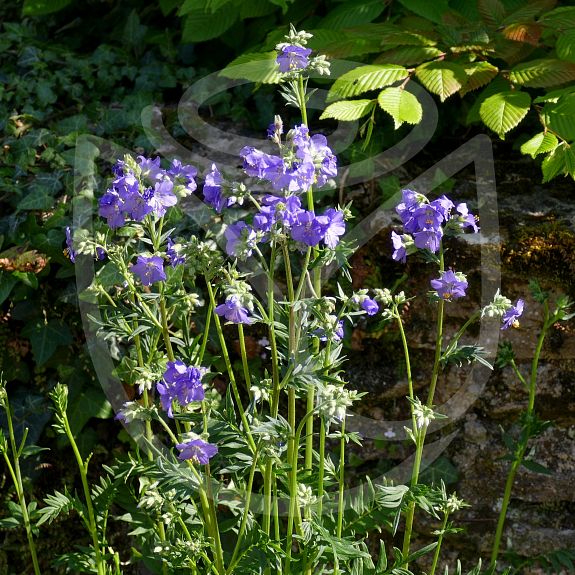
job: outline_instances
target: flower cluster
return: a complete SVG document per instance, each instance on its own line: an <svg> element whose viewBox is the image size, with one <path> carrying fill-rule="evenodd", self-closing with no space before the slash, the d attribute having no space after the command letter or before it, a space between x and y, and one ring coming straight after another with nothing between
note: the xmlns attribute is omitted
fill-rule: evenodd
<svg viewBox="0 0 575 575"><path fill-rule="evenodd" d="M209 460L217 454L218 450L217 446L206 442L201 439L194 439L184 443L177 444L176 447L180 452L179 457L180 460L190 460L195 463L205 465L209 463Z"/></svg>
<svg viewBox="0 0 575 575"><path fill-rule="evenodd" d="M187 366L180 360L169 361L161 382L158 382L156 387L159 394L162 406L167 413L169 417L173 417L173 402L177 401L180 406L185 406L194 401L202 401L205 395L201 380L207 370L204 368L200 368L192 366Z"/></svg>
<svg viewBox="0 0 575 575"><path fill-rule="evenodd" d="M511 327L519 328L519 319L524 310L524 299L518 299L514 306L510 299L500 294L499 288L494 296L493 301L482 309L481 316L496 317L501 318L502 324L501 330L505 330Z"/></svg>
<svg viewBox="0 0 575 575"><path fill-rule="evenodd" d="M305 47L312 35L304 31L296 31L292 25L289 34L285 36L286 41L275 46L278 53L276 60L281 73L288 74L292 76L299 74L305 71L314 71L321 75L328 75L330 71L330 66L324 55L320 55L310 58L312 50Z"/></svg>
<svg viewBox="0 0 575 575"><path fill-rule="evenodd" d="M418 249L425 249L435 253L439 251L441 240L447 230L455 234L467 228L471 228L475 232L479 231L475 216L470 213L465 203L455 204L448 198L444 196L430 202L425 196L411 190L402 190L402 202L395 208L403 224L404 235L392 231L392 240L394 249L393 260L405 262L408 254Z"/></svg>
<svg viewBox="0 0 575 575"><path fill-rule="evenodd" d="M111 186L99 200L99 214L106 219L109 227L113 229L121 227L128 221L142 222L148 215L152 214L157 217L161 217L165 215L167 209L177 203L177 194L186 195L196 190L195 177L198 171L191 165L182 165L180 161L174 159L169 169L162 169L160 165L160 158L149 159L139 155L136 163L130 158L117 162L113 169L116 177Z"/></svg>
<svg viewBox="0 0 575 575"><path fill-rule="evenodd" d="M431 285L434 290L436 290L438 297L445 301L449 301L466 296L465 291L468 287L468 283L464 274L459 272L455 272L452 270L447 270L449 271L440 272L440 278L431 280Z"/></svg>

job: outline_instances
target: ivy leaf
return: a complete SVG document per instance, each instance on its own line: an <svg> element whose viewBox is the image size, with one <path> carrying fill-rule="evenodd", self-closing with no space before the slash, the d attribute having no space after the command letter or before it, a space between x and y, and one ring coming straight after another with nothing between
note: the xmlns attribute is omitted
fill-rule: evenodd
<svg viewBox="0 0 575 575"><path fill-rule="evenodd" d="M417 77L424 86L431 92L438 95L442 102L462 88L468 79L465 69L462 65L452 62L432 62L423 64L417 67L415 72Z"/></svg>
<svg viewBox="0 0 575 575"><path fill-rule="evenodd" d="M59 346L70 345L72 341L72 335L68 327L56 320L51 320L46 323L42 321L37 321L26 324L22 330L22 334L30 340L34 357L38 365L44 364L54 353Z"/></svg>
<svg viewBox="0 0 575 575"><path fill-rule="evenodd" d="M369 65L356 68L338 78L328 93L327 101L332 101L338 98L346 98L358 95L365 92L385 87L401 80L406 79L409 75L408 71L402 66L391 64L383 65Z"/></svg>
<svg viewBox="0 0 575 575"><path fill-rule="evenodd" d="M462 97L469 92L477 89L489 83L492 79L496 77L499 71L497 67L487 62L475 62L465 67L465 72L468 76L467 80L460 93Z"/></svg>
<svg viewBox="0 0 575 575"><path fill-rule="evenodd" d="M547 58L533 60L516 66L509 72L509 79L513 83L535 88L540 87L547 87L566 83L575 80L575 63L566 62L563 60Z"/></svg>
<svg viewBox="0 0 575 575"><path fill-rule="evenodd" d="M277 84L281 79L282 75L276 62L277 52L273 52L244 54L235 59L225 68L220 73L221 76L233 79L246 79L255 83L272 84Z"/></svg>
<svg viewBox="0 0 575 575"><path fill-rule="evenodd" d="M542 153L552 152L558 146L558 141L554 134L547 132L540 132L522 145L520 149L522 154L530 155L533 158Z"/></svg>
<svg viewBox="0 0 575 575"><path fill-rule="evenodd" d="M405 121L409 124L418 124L422 118L422 108L417 98L412 94L404 89L397 87L391 87L383 90L378 96L377 100L380 107L385 111L391 115L394 121L395 129L398 129Z"/></svg>
<svg viewBox="0 0 575 575"><path fill-rule="evenodd" d="M18 282L18 278L11 274L9 274L3 271L0 271L0 304L6 300L10 294L13 288Z"/></svg>
<svg viewBox="0 0 575 575"><path fill-rule="evenodd" d="M346 121L354 121L370 113L375 106L375 101L373 100L361 99L363 100L342 101L333 103L326 108L320 117L320 119L332 118L337 120Z"/></svg>
<svg viewBox="0 0 575 575"><path fill-rule="evenodd" d="M531 102L531 97L526 92L512 91L507 91L492 95L481 104L479 112L481 118L486 125L495 132L503 139L506 133L518 125L529 111Z"/></svg>

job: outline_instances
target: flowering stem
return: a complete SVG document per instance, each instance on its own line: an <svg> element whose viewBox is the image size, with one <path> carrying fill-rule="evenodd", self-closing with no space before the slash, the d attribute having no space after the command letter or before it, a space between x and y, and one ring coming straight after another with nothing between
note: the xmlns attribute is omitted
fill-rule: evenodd
<svg viewBox="0 0 575 575"><path fill-rule="evenodd" d="M247 442L252 452L256 453L256 446L252 436L249 424L242 404L233 369L229 356L225 339L222 329L219 316L215 312L215 299L213 290L210 283L206 278L206 284L211 304L214 311L213 316L214 322L218 336L222 353L234 395L246 437Z"/></svg>
<svg viewBox="0 0 575 575"><path fill-rule="evenodd" d="M28 541L28 545L32 560L35 575L40 575L41 571L39 566L33 534L27 506L19 461L20 454L25 442L28 429L26 428L20 449L17 449L14 431L11 412L7 395L6 393L3 398L3 406L6 413L10 443L10 447L12 454L13 466L8 454L7 449L2 452L16 490Z"/></svg>
<svg viewBox="0 0 575 575"><path fill-rule="evenodd" d="M204 327L204 332L200 349L196 358L197 365L201 365L202 363L206 348L209 335L209 330L211 321L211 317L213 309L213 307L211 300L208 304L208 308L206 318L206 323Z"/></svg>
<svg viewBox="0 0 575 575"><path fill-rule="evenodd" d="M96 566L98 575L106 575L106 570L101 553L96 520L92 503L91 495L87 477L89 458L84 462L78 448L74 437L70 427L66 411L62 410L60 413L63 426L74 453L80 472L81 480L83 488L87 512L88 512L88 520L87 525L89 529L94 549Z"/></svg>
<svg viewBox="0 0 575 575"><path fill-rule="evenodd" d="M243 370L246 388L251 401L252 398L251 383L251 377L248 363L244 333L243 326L240 322L238 325L238 332L239 336L240 348Z"/></svg>
<svg viewBox="0 0 575 575"><path fill-rule="evenodd" d="M341 423L340 451L339 472L339 484L338 505L337 528L337 537L341 539L343 522L344 500L344 491L345 483L344 485L345 467L345 425L346 419L344 416Z"/></svg>
<svg viewBox="0 0 575 575"><path fill-rule="evenodd" d="M175 358L171 342L169 333L167 312L166 308L165 301L163 294L163 282L162 284L160 298L160 308L162 327L162 333L169 361L174 361Z"/></svg>
<svg viewBox="0 0 575 575"><path fill-rule="evenodd" d="M449 515L447 511L444 512L444 517L434 554L432 565L429 575L434 575L438 562L440 554L440 551L445 532Z"/></svg>
<svg viewBox="0 0 575 575"><path fill-rule="evenodd" d="M444 307L445 302L442 298L438 305L438 308L435 355L431 381L427 402L427 406L431 407L432 405L439 373L440 363L442 353L443 337ZM440 275L444 270L444 258L442 245L440 244L439 254L440 260L440 265L439 269Z"/></svg>
<svg viewBox="0 0 575 575"><path fill-rule="evenodd" d="M408 385L409 397L413 402L415 398L414 393L413 382L411 368L409 349L401 317L396 303L394 305L393 312L397 320L403 347ZM412 420L412 428L415 434L416 428L416 419L413 407L413 403L410 402L412 406L411 410Z"/></svg>
<svg viewBox="0 0 575 575"><path fill-rule="evenodd" d="M529 433L524 433L515 451L514 458L506 482L502 504L498 519L491 557L491 566L495 565L499 552L500 545L508 507L516 474L522 463L526 451L529 438ZM529 398L526 421L528 426L534 413L537 376L538 365L546 334L549 328L556 320L555 316L550 318L548 302L544 301L544 317L543 326L539 335L534 355L531 366L531 372L529 384ZM519 378L525 385L525 379L521 377Z"/></svg>

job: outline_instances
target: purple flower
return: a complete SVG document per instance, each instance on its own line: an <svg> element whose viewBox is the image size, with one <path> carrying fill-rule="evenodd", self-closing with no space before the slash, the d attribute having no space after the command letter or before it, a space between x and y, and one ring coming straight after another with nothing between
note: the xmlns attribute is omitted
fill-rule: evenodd
<svg viewBox="0 0 575 575"><path fill-rule="evenodd" d="M438 279L431 280L431 286L436 290L439 297L444 300L449 301L466 296L465 291L468 286L468 282L463 274L457 273L452 270L441 272L440 278Z"/></svg>
<svg viewBox="0 0 575 575"><path fill-rule="evenodd" d="M323 214L315 219L321 224L323 235L323 241L329 248L334 249L339 242L339 237L345 233L345 224L342 211L333 208L329 208Z"/></svg>
<svg viewBox="0 0 575 575"><path fill-rule="evenodd" d="M180 449L179 460L190 460L195 463L204 465L208 464L210 459L215 456L218 451L218 449L216 445L205 442L200 439L195 439L185 443L177 444L176 446L179 451Z"/></svg>
<svg viewBox="0 0 575 575"><path fill-rule="evenodd" d="M246 174L251 177L268 180L274 177L273 175L283 171L283 161L281 157L267 154L252 147L244 147L240 152L240 156L243 160L243 167Z"/></svg>
<svg viewBox="0 0 575 575"><path fill-rule="evenodd" d="M443 235L443 230L440 226L438 229L430 229L417 232L413 234L414 243L417 248L423 249L427 249L433 253L435 253L439 250L441 239Z"/></svg>
<svg viewBox="0 0 575 575"><path fill-rule="evenodd" d="M194 401L202 401L205 395L201 380L206 370L192 366L187 366L180 360L168 362L162 381L157 383L157 388L163 408L167 413L169 417L173 417L172 406L175 399L182 407Z"/></svg>
<svg viewBox="0 0 575 575"><path fill-rule="evenodd" d="M241 259L244 259L251 256L253 248L256 246L256 233L252 227L248 225L243 221L239 221L230 225L226 229L224 234L226 239L226 246L225 250L228 255L235 256Z"/></svg>
<svg viewBox="0 0 575 575"><path fill-rule="evenodd" d="M444 220L447 221L449 218L451 211L454 207L454 205L452 201L444 195L443 195L438 198L430 203L430 205L440 212Z"/></svg>
<svg viewBox="0 0 575 575"><path fill-rule="evenodd" d="M123 208L124 201L115 190L110 189L99 199L99 215L106 218L108 226L112 229L122 227L125 223L125 214L122 208Z"/></svg>
<svg viewBox="0 0 575 575"><path fill-rule="evenodd" d="M149 204L153 194L152 190L149 188L141 194L138 190L131 190L126 192L123 209L130 219L139 222L143 221L146 215L153 212L153 207Z"/></svg>
<svg viewBox="0 0 575 575"><path fill-rule="evenodd" d="M161 158L157 157L153 159L145 157L141 155L137 157L137 162L140 166L142 175L148 179L153 181L162 176L164 172L161 168L160 163L160 159Z"/></svg>
<svg viewBox="0 0 575 575"><path fill-rule="evenodd" d="M344 336L343 320L339 320L331 334L332 340L334 342L338 342L342 340ZM314 335L319 336L320 341L325 342L329 339L325 329L320 328L314 331Z"/></svg>
<svg viewBox="0 0 575 575"><path fill-rule="evenodd" d="M197 169L191 165L184 165L177 159L173 159L171 166L167 173L175 179L175 183L183 183L188 191L193 192L198 188L194 178L197 176Z"/></svg>
<svg viewBox="0 0 575 575"><path fill-rule="evenodd" d="M210 172L206 175L203 189L204 201L215 209L220 214L222 210L227 204L227 200L222 194L221 187L223 180L222 176L215 164L212 164Z"/></svg>
<svg viewBox="0 0 575 575"><path fill-rule="evenodd" d="M253 321L248 316L248 310L244 307L242 305L241 299L236 295L231 295L226 298L225 303L219 305L215 308L215 312L217 315L225 317L225 319L233 323L249 324Z"/></svg>
<svg viewBox="0 0 575 575"><path fill-rule="evenodd" d="M368 297L367 297L361 302L361 306L364 311L366 311L367 315L371 316L375 315L378 311L379 307L378 303L374 300Z"/></svg>
<svg viewBox="0 0 575 575"><path fill-rule="evenodd" d="M290 193L303 192L315 183L315 167L309 156L302 161L293 161L290 166L284 166L284 170L281 173L276 171L276 177L271 179L274 190L278 191L285 190Z"/></svg>
<svg viewBox="0 0 575 575"><path fill-rule="evenodd" d="M291 236L294 240L302 243L308 246L312 247L316 246L323 238L325 233L323 224L315 217L313 212L302 210L297 216L297 222L291 227Z"/></svg>
<svg viewBox="0 0 575 575"><path fill-rule="evenodd" d="M66 244L67 248L66 247L65 253L69 258L72 263L75 263L76 252L73 248L73 236L71 228L68 225L65 229L66 240Z"/></svg>
<svg viewBox="0 0 575 575"><path fill-rule="evenodd" d="M153 193L149 200L150 205L155 214L159 217L164 217L168 207L174 206L177 202L177 198L173 191L173 183L168 179L164 179L164 180L157 182L154 187Z"/></svg>
<svg viewBox="0 0 575 575"><path fill-rule="evenodd" d="M405 263L407 254L406 251L406 247L403 240L403 237L399 235L394 231L392 231L391 236L393 244L394 251L392 255L392 259L399 262Z"/></svg>
<svg viewBox="0 0 575 575"><path fill-rule="evenodd" d="M462 228L468 227L472 228L474 233L478 233L479 229L476 222L476 217L468 211L466 203L461 203L456 206L456 210L459 214L458 219Z"/></svg>
<svg viewBox="0 0 575 575"><path fill-rule="evenodd" d="M418 194L412 190L406 189L402 191L402 202L396 206L396 210L404 225L411 218L413 211L419 207Z"/></svg>
<svg viewBox="0 0 575 575"><path fill-rule="evenodd" d="M96 247L96 256L97 260L101 261L105 259L107 255L107 254L104 248L98 247Z"/></svg>
<svg viewBox="0 0 575 575"><path fill-rule="evenodd" d="M167 278L163 268L163 260L161 257L153 256L152 257L138 256L137 263L132 265L129 267L130 271L140 278L144 286L149 286L153 283L160 281L164 281Z"/></svg>
<svg viewBox="0 0 575 575"><path fill-rule="evenodd" d="M170 264L174 269L178 265L185 263L185 259L186 259L184 255L180 255L176 249L175 250L175 245L169 236L167 239L167 246L166 253Z"/></svg>
<svg viewBox="0 0 575 575"><path fill-rule="evenodd" d="M309 63L309 58L308 58L312 51L309 49L293 45L287 45L282 48L276 59L276 61L279 66L280 72L284 73L306 68Z"/></svg>
<svg viewBox="0 0 575 575"><path fill-rule="evenodd" d="M504 330L510 327L519 327L519 318L522 314L524 310L524 300L518 299L515 305L510 307L502 316L502 325L501 329Z"/></svg>
<svg viewBox="0 0 575 575"><path fill-rule="evenodd" d="M410 218L404 225L405 231L412 233L431 230L436 231L440 228L444 220L441 210L430 204L424 204L413 211Z"/></svg>

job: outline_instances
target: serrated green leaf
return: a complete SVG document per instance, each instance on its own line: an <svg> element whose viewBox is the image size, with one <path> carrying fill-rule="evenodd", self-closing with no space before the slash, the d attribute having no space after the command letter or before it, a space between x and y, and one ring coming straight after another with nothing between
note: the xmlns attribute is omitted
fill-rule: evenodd
<svg viewBox="0 0 575 575"><path fill-rule="evenodd" d="M449 9L449 5L448 0L434 0L433 2L429 2L429 0L398 0L404 7L418 15L437 24L441 24L443 21L443 16Z"/></svg>
<svg viewBox="0 0 575 575"><path fill-rule="evenodd" d="M564 172L566 168L565 153L566 148L565 144L561 144L543 160L542 164L543 182L544 183L548 182L560 174Z"/></svg>
<svg viewBox="0 0 575 575"><path fill-rule="evenodd" d="M395 129L397 129L405 122L412 124L418 124L422 118L422 108L417 98L412 94L404 89L397 87L391 87L383 90L378 96L378 103L381 108L392 116L394 121Z"/></svg>
<svg viewBox="0 0 575 575"><path fill-rule="evenodd" d="M571 6L563 6L550 11L543 15L538 21L554 30L559 31L575 28L575 7Z"/></svg>
<svg viewBox="0 0 575 575"><path fill-rule="evenodd" d="M411 45L397 48L384 52L375 59L374 64L394 64L406 66L413 65L417 65L432 59L436 58L442 54L442 51L432 46L423 46Z"/></svg>
<svg viewBox="0 0 575 575"><path fill-rule="evenodd" d="M543 116L545 124L555 133L560 137L571 142L575 140L575 92L564 96L560 97L556 104L550 103L546 104L543 111Z"/></svg>
<svg viewBox="0 0 575 575"><path fill-rule="evenodd" d="M566 83L575 80L575 63L567 62L558 59L546 58L533 60L516 66L509 72L509 79L513 83L535 88L540 87L547 87Z"/></svg>
<svg viewBox="0 0 575 575"><path fill-rule="evenodd" d="M61 10L70 4L73 0L24 0L24 4L22 10L22 14L25 16L39 16L53 13Z"/></svg>
<svg viewBox="0 0 575 575"><path fill-rule="evenodd" d="M487 62L476 62L465 66L465 71L468 77L467 81L460 91L461 95L462 96L487 84L499 74L499 69L495 66Z"/></svg>
<svg viewBox="0 0 575 575"><path fill-rule="evenodd" d="M320 117L322 119L331 118L342 121L354 121L366 115L371 112L375 105L375 101L364 99L362 100L342 101L333 103L326 108Z"/></svg>
<svg viewBox="0 0 575 575"><path fill-rule="evenodd" d="M558 89L550 91L545 94L534 99L532 103L545 103L549 102L554 103L558 103L561 98L574 92L575 92L575 86L568 86L570 87Z"/></svg>
<svg viewBox="0 0 575 575"><path fill-rule="evenodd" d="M382 13L386 5L379 0L369 0L362 2L346 2L341 4L329 12L327 16L320 21L319 27L323 28L342 29L372 22Z"/></svg>
<svg viewBox="0 0 575 575"><path fill-rule="evenodd" d="M530 155L533 158L542 153L552 152L558 146L558 140L554 135L548 132L542 132L537 134L521 146L520 150L522 154Z"/></svg>
<svg viewBox="0 0 575 575"><path fill-rule="evenodd" d="M531 98L526 92L512 91L508 91L495 94L486 99L480 106L479 114L485 125L498 134L502 140L506 133L518 125L530 110Z"/></svg>
<svg viewBox="0 0 575 575"><path fill-rule="evenodd" d="M504 19L506 14L505 7L500 0L478 0L478 9L481 17L489 26L498 26Z"/></svg>
<svg viewBox="0 0 575 575"><path fill-rule="evenodd" d="M466 120L466 124L481 122L481 118L479 112L481 104L490 96L497 93L506 91L510 89L510 85L508 81L501 76L497 76L486 86L476 98L467 115Z"/></svg>
<svg viewBox="0 0 575 575"><path fill-rule="evenodd" d="M438 95L442 102L462 88L468 80L468 77L463 66L454 62L432 62L423 64L417 67L415 72L417 77L424 86L431 92Z"/></svg>
<svg viewBox="0 0 575 575"><path fill-rule="evenodd" d="M234 6L224 6L214 13L204 9L190 11L185 17L183 25L181 43L194 43L206 41L220 36L236 22L239 14L238 9Z"/></svg>
<svg viewBox="0 0 575 575"><path fill-rule="evenodd" d="M379 89L392 84L398 81L406 79L409 75L408 71L403 67L397 65L390 64L386 65L369 65L356 68L338 78L330 90L327 97L327 101L332 101L338 98L346 98L358 95L371 90Z"/></svg>
<svg viewBox="0 0 575 575"><path fill-rule="evenodd" d="M56 320L50 320L49 322L37 321L26 324L21 333L30 340L34 357L38 365L44 364L54 353L59 346L68 345L72 342L72 335L68 327Z"/></svg>
<svg viewBox="0 0 575 575"><path fill-rule="evenodd" d="M276 62L277 52L267 52L265 53L257 53L245 54L240 56L234 60L225 68L220 73L220 75L232 79L246 79L255 83L276 84L280 82L282 75Z"/></svg>

